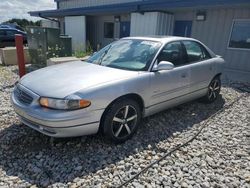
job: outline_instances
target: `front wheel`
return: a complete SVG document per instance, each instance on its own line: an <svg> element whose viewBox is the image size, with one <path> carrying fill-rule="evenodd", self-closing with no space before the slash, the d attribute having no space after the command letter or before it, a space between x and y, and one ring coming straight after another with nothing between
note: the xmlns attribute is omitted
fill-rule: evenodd
<svg viewBox="0 0 250 188"><path fill-rule="evenodd" d="M215 101L218 97L220 93L221 87L221 81L219 76L216 77L210 82L206 96L205 96L201 99L203 99L203 102L207 103L211 103Z"/></svg>
<svg viewBox="0 0 250 188"><path fill-rule="evenodd" d="M141 119L141 111L139 105L133 100L128 99L124 99L116 102L110 107L105 115L103 123L104 133L107 138L116 143L120 143L124 142L133 136L133 135L136 131L138 127L138 125Z"/></svg>

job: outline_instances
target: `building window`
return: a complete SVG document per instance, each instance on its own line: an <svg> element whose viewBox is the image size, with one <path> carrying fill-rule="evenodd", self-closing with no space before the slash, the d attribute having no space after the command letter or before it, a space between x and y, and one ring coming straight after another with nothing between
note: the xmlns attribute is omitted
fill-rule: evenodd
<svg viewBox="0 0 250 188"><path fill-rule="evenodd" d="M229 48L242 49L250 49L250 20L236 20L234 21L233 22L232 29L230 38L229 43Z"/></svg>
<svg viewBox="0 0 250 188"><path fill-rule="evenodd" d="M114 23L109 22L105 22L104 25L104 38L114 38Z"/></svg>

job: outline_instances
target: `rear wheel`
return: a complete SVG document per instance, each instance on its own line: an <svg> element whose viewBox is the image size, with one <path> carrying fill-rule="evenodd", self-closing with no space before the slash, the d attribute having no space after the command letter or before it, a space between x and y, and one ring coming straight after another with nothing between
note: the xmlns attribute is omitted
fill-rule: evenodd
<svg viewBox="0 0 250 188"><path fill-rule="evenodd" d="M203 102L207 103L211 103L215 101L218 97L220 93L221 87L221 81L219 76L218 76L214 78L211 82L208 88L208 90L206 96L205 96L201 99L203 99Z"/></svg>
<svg viewBox="0 0 250 188"><path fill-rule="evenodd" d="M124 99L114 103L108 110L104 118L103 127L104 132L105 136L113 142L117 143L121 143L124 142L133 136L137 129L141 118L141 110L139 106L135 101L128 99Z"/></svg>

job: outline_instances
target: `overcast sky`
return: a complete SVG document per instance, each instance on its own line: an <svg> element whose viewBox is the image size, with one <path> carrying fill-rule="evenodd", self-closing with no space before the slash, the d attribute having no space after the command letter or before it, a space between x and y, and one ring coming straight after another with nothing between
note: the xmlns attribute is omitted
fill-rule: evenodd
<svg viewBox="0 0 250 188"><path fill-rule="evenodd" d="M25 18L29 20L37 20L37 18L29 16L30 15L26 12L40 10L55 9L56 7L56 2L55 4L54 0L0 0L0 23L3 23L1 22L6 21L12 18Z"/></svg>

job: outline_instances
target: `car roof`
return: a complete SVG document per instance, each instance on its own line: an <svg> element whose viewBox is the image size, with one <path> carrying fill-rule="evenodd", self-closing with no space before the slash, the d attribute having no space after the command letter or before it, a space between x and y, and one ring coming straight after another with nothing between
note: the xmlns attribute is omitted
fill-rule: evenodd
<svg viewBox="0 0 250 188"><path fill-rule="evenodd" d="M25 34L25 32L15 28L1 28L0 26L0 30L9 31L10 31L10 30L19 32Z"/></svg>
<svg viewBox="0 0 250 188"><path fill-rule="evenodd" d="M131 39L146 40L154 41L158 42L167 43L172 41L183 40L188 40L197 41L196 39L184 37L172 36L156 35L152 36L143 36L127 37L122 39Z"/></svg>
<svg viewBox="0 0 250 188"><path fill-rule="evenodd" d="M8 27L10 28L4 27L1 28L0 26L1 31L2 30L13 30L20 31L18 29L12 28Z"/></svg>
<svg viewBox="0 0 250 188"><path fill-rule="evenodd" d="M164 45L170 42L178 41L182 40L182 41L186 40L193 41L197 42L203 45L203 47L205 47L212 57L215 57L216 56L214 52L201 42L198 40L191 38L184 37L172 36L156 35L154 36L143 36L127 37L122 39L132 39L143 40L147 40L151 41L160 42Z"/></svg>
<svg viewBox="0 0 250 188"><path fill-rule="evenodd" d="M10 26L6 25L0 25L0 28L12 28Z"/></svg>

